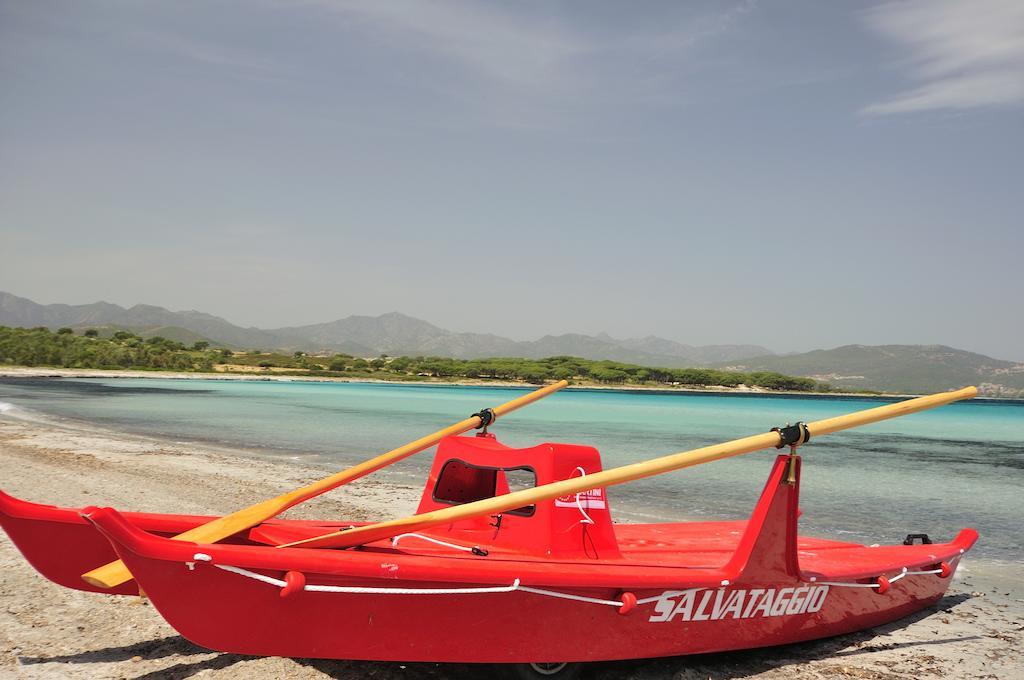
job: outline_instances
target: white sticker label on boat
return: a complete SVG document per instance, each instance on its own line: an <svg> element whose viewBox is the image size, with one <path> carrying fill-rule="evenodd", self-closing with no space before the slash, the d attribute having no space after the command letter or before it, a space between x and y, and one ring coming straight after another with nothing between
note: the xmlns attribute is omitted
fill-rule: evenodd
<svg viewBox="0 0 1024 680"><path fill-rule="evenodd" d="M654 601L655 613L649 618L649 622L693 621L758 618L813 613L819 611L824 605L829 589L827 584L795 587L759 589L733 589L721 588L714 590L697 588L683 591L666 591Z"/></svg>
<svg viewBox="0 0 1024 680"><path fill-rule="evenodd" d="M603 489L599 488L585 491L578 494L578 503L577 500L577 494L572 494L555 498L555 507L570 507L577 508L581 506L586 509L603 509L607 506L604 497Z"/></svg>

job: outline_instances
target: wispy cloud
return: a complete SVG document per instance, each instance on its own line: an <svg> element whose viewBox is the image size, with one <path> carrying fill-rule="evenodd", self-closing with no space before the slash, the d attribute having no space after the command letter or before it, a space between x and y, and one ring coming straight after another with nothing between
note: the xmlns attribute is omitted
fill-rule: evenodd
<svg viewBox="0 0 1024 680"><path fill-rule="evenodd" d="M629 36L625 40L625 44L639 51L653 53L657 52L669 54L683 52L727 33L756 8L758 0L742 0L730 6L722 6L718 12L699 16L679 25L669 26L656 31Z"/></svg>
<svg viewBox="0 0 1024 680"><path fill-rule="evenodd" d="M1024 0L905 0L883 4L867 12L866 21L872 29L908 51L907 72L920 85L886 100L865 107L864 113L877 115L943 109L967 109L1024 103Z"/></svg>
<svg viewBox="0 0 1024 680"><path fill-rule="evenodd" d="M276 69L274 62L265 56L249 51L184 36L166 31L144 30L137 30L127 33L129 37L151 49L158 50L204 65L223 68L245 75L269 75Z"/></svg>
<svg viewBox="0 0 1024 680"><path fill-rule="evenodd" d="M727 32L754 8L757 0L741 0L705 14L691 13L688 17L608 32L607 27L597 29L557 14L553 5L541 11L524 11L523 5L514 3L483 4L461 0L382 0L375 2L361 2L354 0L310 0L316 4L339 14L360 30L408 50L444 57L485 81L499 86L540 92L558 90L570 85L601 80L594 71L609 59L635 60L638 52L653 58L675 58Z"/></svg>
<svg viewBox="0 0 1024 680"><path fill-rule="evenodd" d="M513 12L514 5L487 5L464 2L421 2L414 0L388 0L376 2L360 2L345 0L321 0L318 4L344 15L364 28L385 38L397 40L404 47L448 57L470 71L507 85L537 87L558 79L564 74L572 58L592 50L592 46L584 37L553 22Z"/></svg>

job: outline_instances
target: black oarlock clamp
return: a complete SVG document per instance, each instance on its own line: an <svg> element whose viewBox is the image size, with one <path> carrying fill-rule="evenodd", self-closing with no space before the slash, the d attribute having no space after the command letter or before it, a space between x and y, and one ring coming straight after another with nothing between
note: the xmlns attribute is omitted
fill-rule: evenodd
<svg viewBox="0 0 1024 680"><path fill-rule="evenodd" d="M793 425L787 424L783 427L774 427L769 431L778 433L780 442L775 447L780 450L788 445L790 449L790 455L786 483L790 485L796 485L796 480L797 448L810 440L810 433L806 426L803 422L798 422Z"/></svg>
<svg viewBox="0 0 1024 680"><path fill-rule="evenodd" d="M808 442L811 437L806 425L802 422L798 422L792 425L788 424L783 427L774 427L770 431L779 433L780 441L776 448L781 449L787 446L794 448Z"/></svg>
<svg viewBox="0 0 1024 680"><path fill-rule="evenodd" d="M491 408L485 408L480 411L471 415L480 418L480 424L475 428L482 431L477 436L486 436L488 433L487 428L495 421L497 416Z"/></svg>

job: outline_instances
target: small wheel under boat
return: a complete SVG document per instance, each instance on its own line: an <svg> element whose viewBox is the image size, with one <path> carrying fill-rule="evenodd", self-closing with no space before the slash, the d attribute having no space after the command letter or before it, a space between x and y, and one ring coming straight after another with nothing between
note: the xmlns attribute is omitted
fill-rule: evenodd
<svg viewBox="0 0 1024 680"><path fill-rule="evenodd" d="M508 664L504 666L507 671L506 676L518 680L543 680L547 679L562 680L574 680L578 678L585 664L576 662L536 662L534 663Z"/></svg>

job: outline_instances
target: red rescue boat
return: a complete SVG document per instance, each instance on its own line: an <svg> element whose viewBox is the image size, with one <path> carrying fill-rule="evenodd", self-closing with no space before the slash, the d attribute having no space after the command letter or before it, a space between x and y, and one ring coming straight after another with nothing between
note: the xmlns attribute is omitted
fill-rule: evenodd
<svg viewBox="0 0 1024 680"><path fill-rule="evenodd" d="M944 594L962 556L979 537L974 529L964 529L951 542L872 546L797 536L800 456L778 455L763 491L748 521L615 525L605 488L595 488L368 542L346 551L282 546L362 524L341 522L268 521L213 545L168 539L213 518L116 512L110 508L77 510L35 505L0 493L0 524L34 567L58 584L78 589L129 594L143 590L166 620L191 642L216 650L257 655L377 660L546 664L680 655L785 644L846 633L894 621L935 603ZM554 443L523 449L508 448L487 434L442 439L418 508L421 514L503 496L520 489L596 474L602 467L596 448ZM117 556L136 579L110 591L86 584L79 575Z"/></svg>

